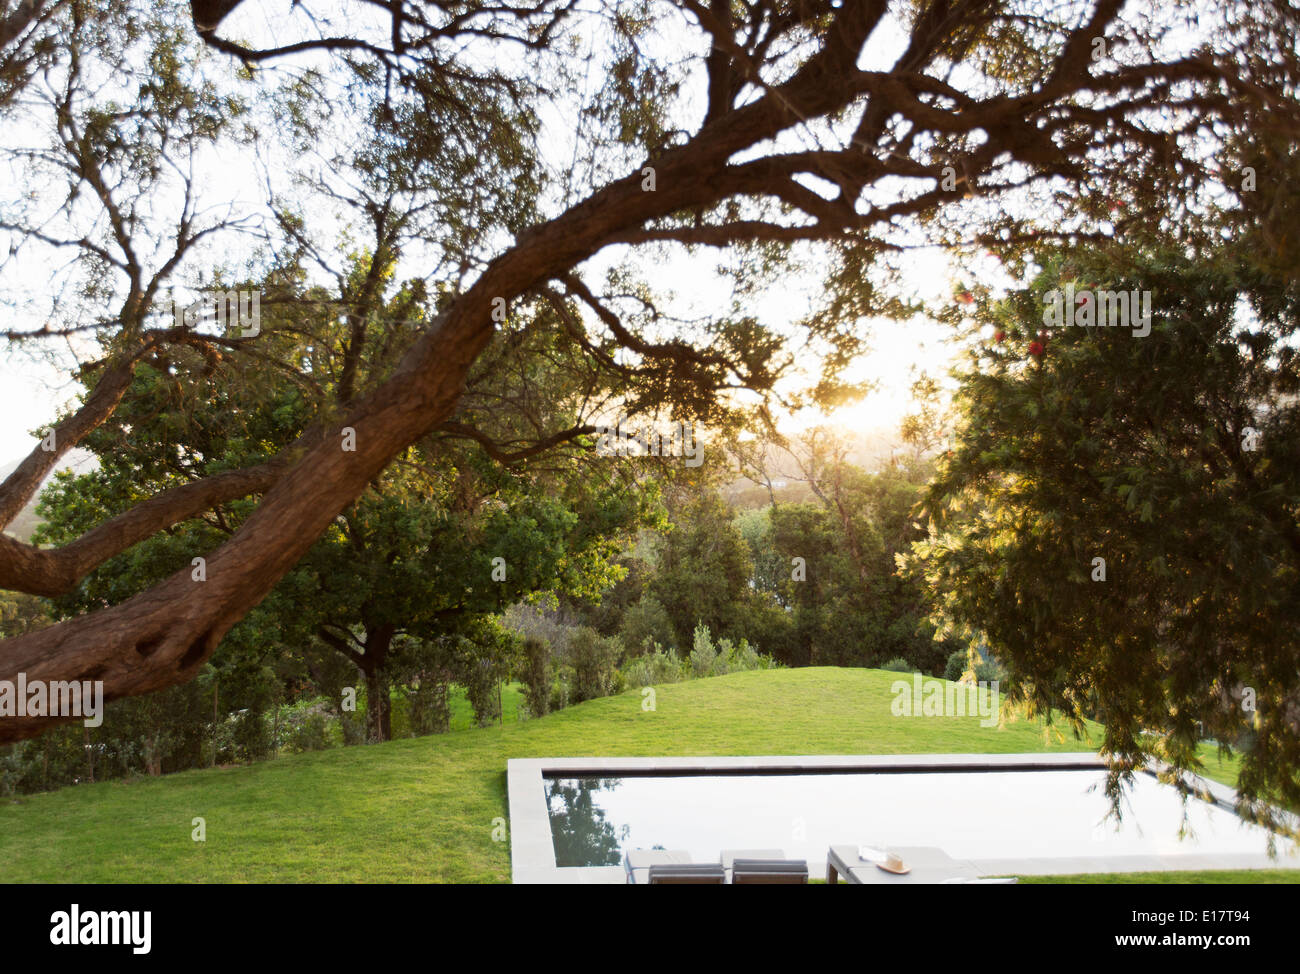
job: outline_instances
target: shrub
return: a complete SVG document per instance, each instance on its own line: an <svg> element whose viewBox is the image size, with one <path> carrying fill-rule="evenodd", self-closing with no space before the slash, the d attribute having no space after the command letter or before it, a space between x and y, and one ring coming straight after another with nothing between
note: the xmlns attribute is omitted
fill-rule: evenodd
<svg viewBox="0 0 1300 974"><path fill-rule="evenodd" d="M621 690L622 679L618 669L621 647L616 640L601 635L589 627L578 627L569 638L568 661L571 674L570 695L572 703L608 696Z"/></svg>
<svg viewBox="0 0 1300 974"><path fill-rule="evenodd" d="M944 675L945 679L955 682L960 680L968 665L968 655L967 650L961 649L955 651L948 656L945 666Z"/></svg>
<svg viewBox="0 0 1300 974"><path fill-rule="evenodd" d="M880 669L891 672L910 673L915 671L915 667L899 656L889 660L880 666Z"/></svg>
<svg viewBox="0 0 1300 974"><path fill-rule="evenodd" d="M662 604L652 595L645 593L636 603L629 607L624 615L619 635L625 651L630 654L637 654L648 651L656 645L671 645L674 641L674 631L671 618Z"/></svg>
<svg viewBox="0 0 1300 974"><path fill-rule="evenodd" d="M693 635L693 647L690 654L690 664L692 673L696 677L712 675L717 659L717 650L714 646L708 626L698 622Z"/></svg>
<svg viewBox="0 0 1300 974"><path fill-rule="evenodd" d="M495 618L481 618L475 620L451 641L451 657L457 681L465 687L469 701L474 711L478 726L487 726L501 718L500 684L519 668L520 638L517 632L506 628Z"/></svg>
<svg viewBox="0 0 1300 974"><path fill-rule="evenodd" d="M468 699L474 712L476 725L483 728L499 721L501 714L498 674L489 659L480 659L464 668L462 674Z"/></svg>
<svg viewBox="0 0 1300 974"><path fill-rule="evenodd" d="M339 723L343 744L347 746L357 746L365 743L366 734L365 723L365 710L363 705L353 711L339 710Z"/></svg>
<svg viewBox="0 0 1300 974"><path fill-rule="evenodd" d="M774 662L790 665L801 665L809 661L800 647L799 634L792 614L769 600L762 600L753 605L747 616L744 628L754 643L765 648Z"/></svg>
<svg viewBox="0 0 1300 974"><path fill-rule="evenodd" d="M283 732L285 748L294 752L317 751L326 749L330 746L329 731L329 721L321 703L317 702L308 709L296 709L285 715L286 719Z"/></svg>
<svg viewBox="0 0 1300 974"><path fill-rule="evenodd" d="M256 709L246 709L238 713L232 722L232 733L236 756L239 760L254 761L270 756L274 748L273 734L265 713ZM151 763L159 758L153 749L154 745L152 737L146 744L146 760Z"/></svg>
<svg viewBox="0 0 1300 974"><path fill-rule="evenodd" d="M550 712L558 711L568 706L571 701L571 694L570 681L562 676L553 681L549 702L549 708ZM566 667L566 672L570 669Z"/></svg>
<svg viewBox="0 0 1300 974"><path fill-rule="evenodd" d="M633 658L624 666L622 671L625 683L631 688L640 688L659 684L680 682L683 678L683 663L672 648L664 652L656 643L652 652Z"/></svg>
<svg viewBox="0 0 1300 974"><path fill-rule="evenodd" d="M440 679L430 675L422 675L416 685L406 691L410 709L409 717L412 736L423 736L436 733L447 733L449 729L449 706L448 702L449 684L446 679Z"/></svg>
<svg viewBox="0 0 1300 974"><path fill-rule="evenodd" d="M771 668L778 665L774 659L759 653L756 647L742 637L738 644L734 644L728 639L721 640L719 644L719 659L715 666L715 670L720 673L731 672L740 672Z"/></svg>
<svg viewBox="0 0 1300 974"><path fill-rule="evenodd" d="M524 685L525 702L530 716L543 716L549 712L552 694L553 672L550 645L544 640L535 636L525 636L523 643L523 662L522 671L519 675Z"/></svg>

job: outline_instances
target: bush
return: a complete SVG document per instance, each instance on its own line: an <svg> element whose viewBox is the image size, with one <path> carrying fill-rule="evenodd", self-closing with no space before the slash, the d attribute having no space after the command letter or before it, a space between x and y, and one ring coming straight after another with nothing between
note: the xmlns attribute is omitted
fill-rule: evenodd
<svg viewBox="0 0 1300 974"><path fill-rule="evenodd" d="M889 660L880 666L880 669L891 672L910 673L915 672L916 668L901 657L896 657Z"/></svg>
<svg viewBox="0 0 1300 974"><path fill-rule="evenodd" d="M498 722L501 716L501 711L498 675L490 660L482 659L466 667L462 672L467 697L473 710L477 727L485 727Z"/></svg>
<svg viewBox="0 0 1300 974"><path fill-rule="evenodd" d="M779 665L773 658L759 653L756 647L743 638L735 645L728 639L723 638L719 644L719 660L714 666L717 673L738 672L772 668Z"/></svg>
<svg viewBox="0 0 1300 974"><path fill-rule="evenodd" d="M964 649L954 651L948 656L945 666L944 679L955 682L959 681L966 670L968 663L968 652Z"/></svg>
<svg viewBox="0 0 1300 974"><path fill-rule="evenodd" d="M659 684L680 682L683 678L683 662L671 648L665 652L656 644L652 652L633 658L623 668L622 672L626 685L633 688L640 688Z"/></svg>
<svg viewBox="0 0 1300 974"><path fill-rule="evenodd" d="M792 613L768 600L757 600L747 614L744 630L755 644L763 647L775 662L786 665L803 666L809 662L807 654L801 649L799 635Z"/></svg>
<svg viewBox="0 0 1300 974"><path fill-rule="evenodd" d="M549 712L555 712L563 709L568 706L571 701L571 692L570 681L561 676L553 682L549 702ZM566 672L570 669L565 667Z"/></svg>
<svg viewBox="0 0 1300 974"><path fill-rule="evenodd" d="M717 660L717 650L714 646L708 626L698 622L693 635L693 647L690 654L690 665L692 673L695 677L704 677L712 674Z"/></svg>
<svg viewBox="0 0 1300 974"><path fill-rule="evenodd" d="M619 643L614 639L602 636L593 629L584 626L575 630L569 639L568 656L570 675L570 702L577 703L614 694L622 690L622 681L618 666L621 650Z"/></svg>
<svg viewBox="0 0 1300 974"><path fill-rule="evenodd" d="M637 654L649 651L653 646L672 645L674 641L674 630L671 619L664 606L653 596L645 592L638 601L627 609L618 634L626 653Z"/></svg>
<svg viewBox="0 0 1300 974"><path fill-rule="evenodd" d="M549 712L553 688L553 672L550 646L546 641L535 636L525 636L523 643L523 662L522 671L519 676L524 685L525 702L530 716L543 716Z"/></svg>
<svg viewBox="0 0 1300 974"><path fill-rule="evenodd" d="M339 723L343 744L347 746L356 746L364 744L366 739L365 716L365 710L363 705L356 711L339 711Z"/></svg>
<svg viewBox="0 0 1300 974"><path fill-rule="evenodd" d="M454 673L457 682L464 686L479 727L488 726L501 718L500 685L518 668L521 639L517 632L506 628L495 618L478 618L466 628L465 633L454 636L450 659L454 661Z"/></svg>
<svg viewBox="0 0 1300 974"><path fill-rule="evenodd" d="M283 745L291 752L317 751L326 749L331 746L330 735L330 722L324 701L316 700L310 702L305 706L301 704L284 708L282 730Z"/></svg>
<svg viewBox="0 0 1300 974"><path fill-rule="evenodd" d="M246 709L236 714L232 722L232 737L237 759L249 761L254 761L267 757L273 752L274 744L273 736L266 714L260 710ZM155 760L152 750L146 747L149 762Z"/></svg>
<svg viewBox="0 0 1300 974"><path fill-rule="evenodd" d="M430 675L423 675L417 685L407 690L407 697L409 704L409 718L412 736L418 736L448 732L450 712L448 703L449 685L446 679L439 679Z"/></svg>

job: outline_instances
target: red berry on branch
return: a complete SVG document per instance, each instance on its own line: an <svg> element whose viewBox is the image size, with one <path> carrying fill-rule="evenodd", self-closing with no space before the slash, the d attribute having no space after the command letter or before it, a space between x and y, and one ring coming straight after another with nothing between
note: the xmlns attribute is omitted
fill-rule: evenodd
<svg viewBox="0 0 1300 974"><path fill-rule="evenodd" d="M1036 357L1041 357L1044 350L1043 346L1039 341L1030 342L1029 349L1029 354Z"/></svg>

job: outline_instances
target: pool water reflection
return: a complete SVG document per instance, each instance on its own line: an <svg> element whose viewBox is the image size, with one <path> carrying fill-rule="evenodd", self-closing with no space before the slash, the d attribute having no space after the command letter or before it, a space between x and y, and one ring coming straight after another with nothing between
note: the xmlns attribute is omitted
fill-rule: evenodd
<svg viewBox="0 0 1300 974"><path fill-rule="evenodd" d="M548 777L544 779L557 867L619 865L626 849L684 849L697 861L716 861L722 849L781 848L790 857L822 862L831 843L939 847L957 860L1039 857L1265 853L1268 834L1224 809L1193 799L1185 808L1176 790L1142 774L1126 793L1122 822L1105 821L1110 806L1103 790L1106 772L1092 768L1055 770L737 774L652 774L617 777ZM1192 835L1180 841L1177 834L1185 812ZM1279 841L1279 852L1291 847Z"/></svg>

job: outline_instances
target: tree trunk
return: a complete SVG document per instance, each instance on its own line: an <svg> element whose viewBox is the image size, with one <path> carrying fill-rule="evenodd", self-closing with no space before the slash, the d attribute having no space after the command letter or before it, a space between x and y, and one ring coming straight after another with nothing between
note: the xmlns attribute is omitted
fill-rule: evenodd
<svg viewBox="0 0 1300 974"><path fill-rule="evenodd" d="M367 740L371 743L386 741L391 739L391 705L388 680L381 668L371 672L365 671L367 695Z"/></svg>
<svg viewBox="0 0 1300 974"><path fill-rule="evenodd" d="M147 774L151 776L161 776L161 756L160 733L155 729L145 741L144 756Z"/></svg>
<svg viewBox="0 0 1300 974"><path fill-rule="evenodd" d="M217 758L218 744L219 715L218 708L219 678L214 678L213 683L213 702L212 725L212 755L210 767L215 767Z"/></svg>

